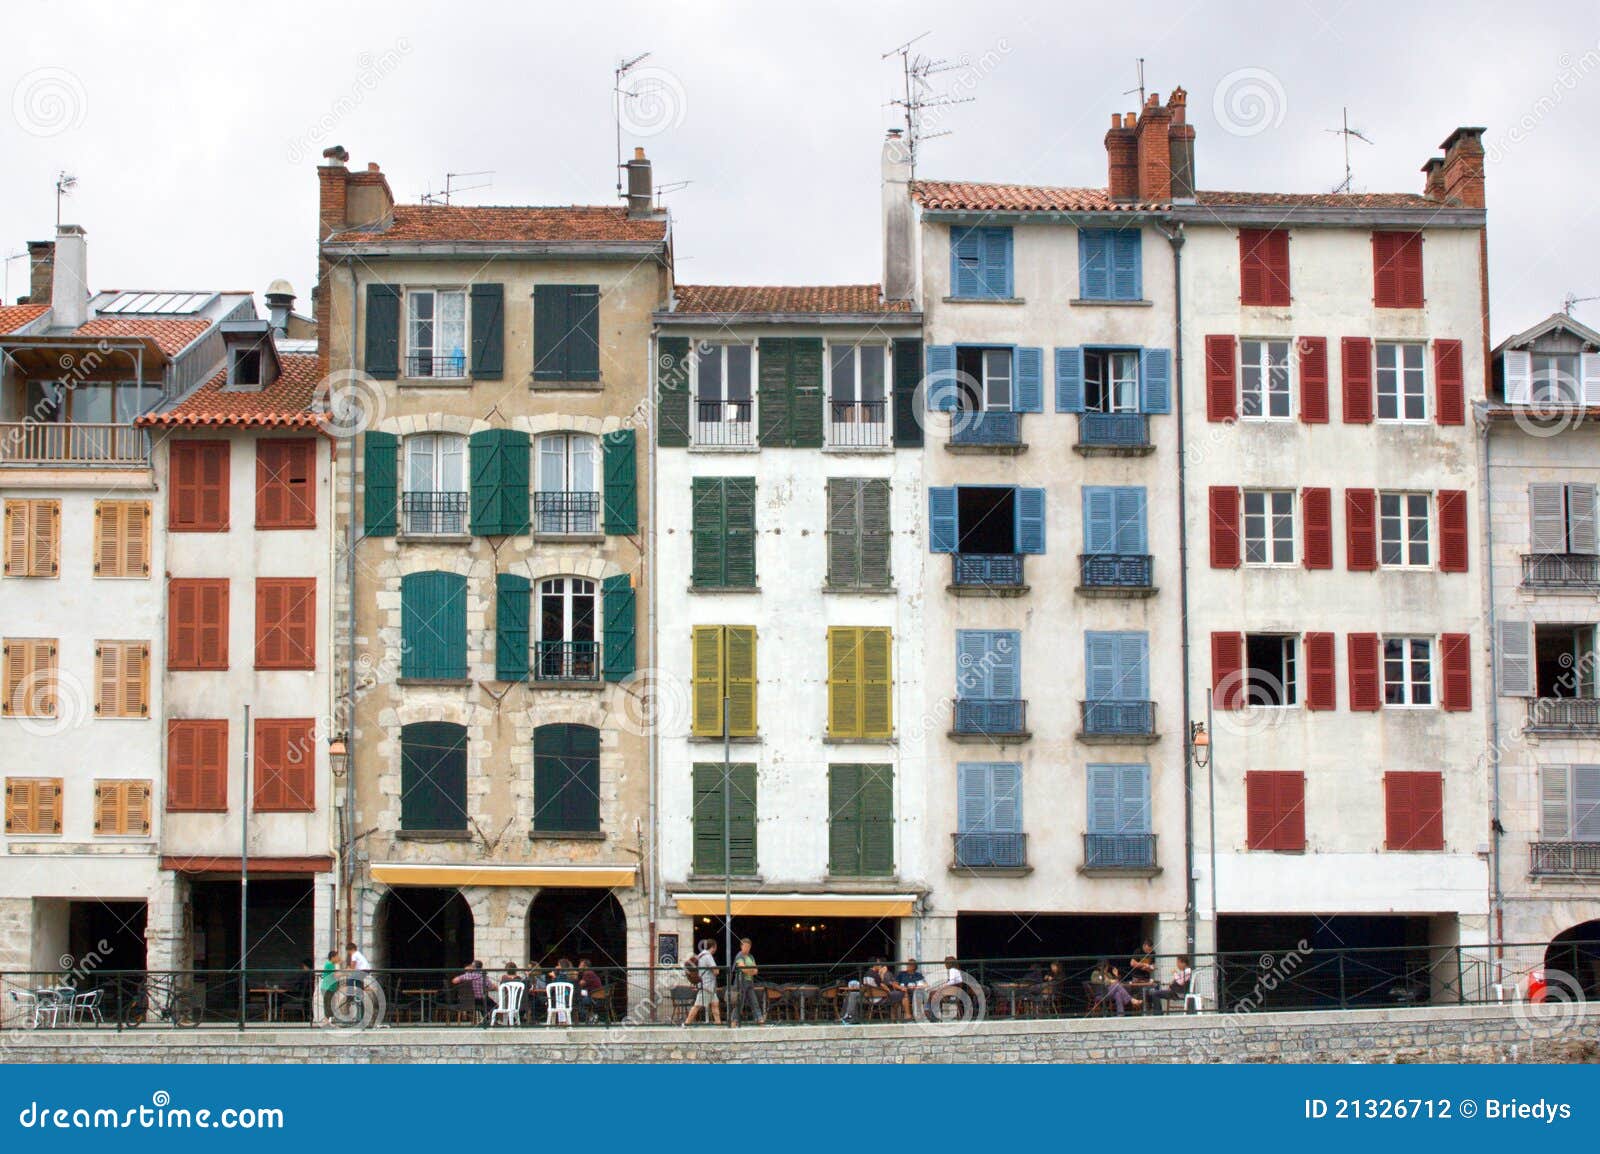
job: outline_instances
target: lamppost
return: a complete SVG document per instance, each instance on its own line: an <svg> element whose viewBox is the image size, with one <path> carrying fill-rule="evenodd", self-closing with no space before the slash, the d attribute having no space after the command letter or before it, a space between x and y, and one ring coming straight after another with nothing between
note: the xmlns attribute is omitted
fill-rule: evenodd
<svg viewBox="0 0 1600 1154"><path fill-rule="evenodd" d="M1212 724L1212 692L1208 690L1206 696L1206 721L1191 721L1189 733L1191 756L1195 765L1207 771L1208 783L1208 841L1210 908L1212 920L1212 950L1214 979L1217 975L1218 925L1215 814L1215 778L1210 736ZM1221 983L1218 979L1214 986L1219 1010L1221 1006Z"/></svg>

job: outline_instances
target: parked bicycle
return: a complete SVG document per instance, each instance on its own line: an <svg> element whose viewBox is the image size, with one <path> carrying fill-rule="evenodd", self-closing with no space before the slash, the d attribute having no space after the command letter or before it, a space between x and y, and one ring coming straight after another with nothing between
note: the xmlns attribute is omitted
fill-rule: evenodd
<svg viewBox="0 0 1600 1154"><path fill-rule="evenodd" d="M121 1024L127 1028L135 1028L146 1022L165 1021L182 1028L192 1028L199 1024L199 1012L192 992L178 985L174 978L158 975L149 975L136 983L133 989L122 1000Z"/></svg>

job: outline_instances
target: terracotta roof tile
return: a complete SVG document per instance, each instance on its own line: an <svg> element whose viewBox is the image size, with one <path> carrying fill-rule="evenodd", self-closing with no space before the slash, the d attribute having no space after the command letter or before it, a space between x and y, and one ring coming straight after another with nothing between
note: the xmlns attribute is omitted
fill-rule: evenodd
<svg viewBox="0 0 1600 1154"><path fill-rule="evenodd" d="M1203 206L1243 206L1389 209L1396 208L1435 208L1450 207L1420 194L1402 193L1335 193L1331 194L1239 192L1202 190L1197 193L1197 202Z"/></svg>
<svg viewBox="0 0 1600 1154"><path fill-rule="evenodd" d="M282 372L276 381L258 392L225 391L226 371L219 372L171 409L142 416L137 423L142 426L161 426L316 427L322 423L324 415L316 404L319 385L318 358L313 355L292 354L281 356Z"/></svg>
<svg viewBox="0 0 1600 1154"><path fill-rule="evenodd" d="M500 206L395 205L392 222L387 228L342 232L330 240L334 244L433 242L513 242L571 241L660 243L666 236L665 220L629 217L625 208L598 206L515 207Z"/></svg>
<svg viewBox="0 0 1600 1154"><path fill-rule="evenodd" d="M813 313L818 314L891 313L912 311L910 301L885 302L879 284L818 286L774 286L686 285L675 285L675 313L727 314L732 313Z"/></svg>
<svg viewBox="0 0 1600 1154"><path fill-rule="evenodd" d="M0 334L13 333L35 320L49 309L49 304L39 303L37 304L0 305Z"/></svg>
<svg viewBox="0 0 1600 1154"><path fill-rule="evenodd" d="M92 318L70 334L77 337L150 338L169 357L177 354L206 332L212 323L209 319L189 317L184 318L140 316L134 317L102 316Z"/></svg>
<svg viewBox="0 0 1600 1154"><path fill-rule="evenodd" d="M951 181L917 181L912 184L912 196L927 209L950 211L1027 212L1117 212L1162 210L1170 205L1150 202L1112 202L1103 188L1067 188ZM1200 206L1227 207L1334 208L1379 209L1446 207L1418 193L1350 193L1340 194L1241 192L1200 190L1195 199Z"/></svg>

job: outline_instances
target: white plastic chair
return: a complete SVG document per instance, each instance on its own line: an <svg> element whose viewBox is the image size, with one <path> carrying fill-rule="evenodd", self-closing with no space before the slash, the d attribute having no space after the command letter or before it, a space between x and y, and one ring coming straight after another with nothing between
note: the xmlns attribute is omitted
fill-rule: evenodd
<svg viewBox="0 0 1600 1154"><path fill-rule="evenodd" d="M1205 1008L1205 996L1199 988L1200 984L1199 974L1196 972L1191 974L1189 987L1184 996L1184 1013L1203 1012Z"/></svg>
<svg viewBox="0 0 1600 1154"><path fill-rule="evenodd" d="M547 1025L558 1024L572 1026L572 1006L575 986L569 982L554 982L546 986L547 1010Z"/></svg>
<svg viewBox="0 0 1600 1154"><path fill-rule="evenodd" d="M503 1019L509 1025L520 1025L520 1009L526 988L522 981L504 981L497 987L497 1005L490 1015L490 1026Z"/></svg>

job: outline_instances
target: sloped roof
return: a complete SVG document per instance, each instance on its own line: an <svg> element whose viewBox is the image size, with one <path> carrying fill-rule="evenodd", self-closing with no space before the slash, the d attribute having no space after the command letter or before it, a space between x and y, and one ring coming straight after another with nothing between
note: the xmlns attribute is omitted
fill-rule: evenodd
<svg viewBox="0 0 1600 1154"><path fill-rule="evenodd" d="M325 417L316 404L319 380L318 359L315 355L281 355L281 372L276 380L258 391L225 390L227 371L220 371L170 409L142 416L136 423L142 426L176 427L195 426L274 427L318 427Z"/></svg>
<svg viewBox="0 0 1600 1154"><path fill-rule="evenodd" d="M1105 188L1079 188L953 181L915 181L911 185L912 196L927 209L949 211L1012 212L1052 212L1069 213L1159 211L1172 207L1169 203L1112 201ZM1195 202L1202 207L1256 207L1354 209L1441 208L1449 206L1417 193L1348 193L1334 194L1251 192L1199 190Z"/></svg>
<svg viewBox="0 0 1600 1154"><path fill-rule="evenodd" d="M49 305L44 303L31 304L4 305L0 303L0 334L13 333L37 319L48 310Z"/></svg>
<svg viewBox="0 0 1600 1154"><path fill-rule="evenodd" d="M92 318L69 335L79 337L130 338L146 338L152 340L167 357L176 355L205 333L213 323L212 319L191 317L124 316L103 316Z"/></svg>
<svg viewBox="0 0 1600 1154"><path fill-rule="evenodd" d="M903 313L912 311L910 301L884 301L879 284L794 286L680 285L674 288L674 312L680 314L776 313L827 314Z"/></svg>
<svg viewBox="0 0 1600 1154"><path fill-rule="evenodd" d="M396 205L388 227L353 230L336 234L328 243L351 244L448 242L614 242L661 243L666 237L665 219L630 217L624 207L596 206L496 206Z"/></svg>

